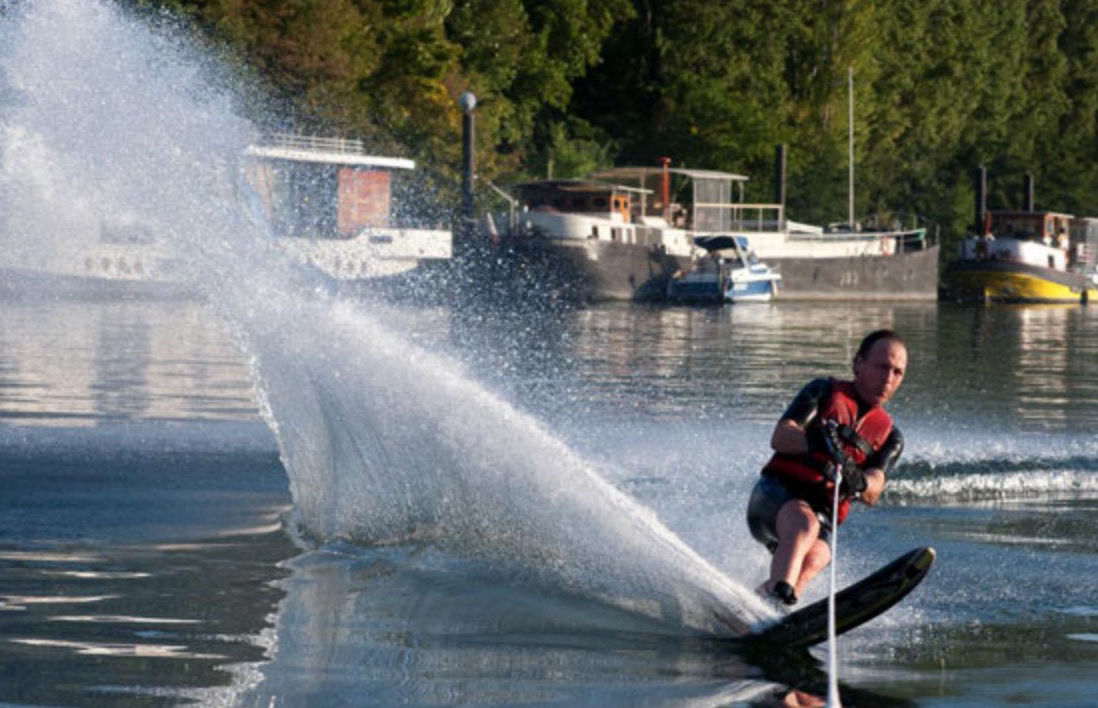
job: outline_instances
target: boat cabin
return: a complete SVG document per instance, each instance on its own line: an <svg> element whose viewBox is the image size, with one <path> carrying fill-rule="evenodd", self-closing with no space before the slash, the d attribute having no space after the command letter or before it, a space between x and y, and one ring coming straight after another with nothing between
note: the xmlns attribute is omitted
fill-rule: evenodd
<svg viewBox="0 0 1098 708"><path fill-rule="evenodd" d="M989 212L991 228L987 231L996 238L1009 238L1041 242L1046 245L1067 248L1069 240L1070 226L1073 217L1069 214L1053 212L1018 211L1003 211L999 212Z"/></svg>
<svg viewBox="0 0 1098 708"><path fill-rule="evenodd" d="M366 155L361 141L310 136L278 135L260 145L250 147L246 153L252 160L248 166L248 179L258 194L269 219L278 236L310 238L355 238L363 229L392 226L392 208L395 174L399 171L412 171L415 166L413 160Z"/></svg>
<svg viewBox="0 0 1098 708"><path fill-rule="evenodd" d="M993 259L1026 263L1061 271L1071 269L1093 271L1098 253L1098 219L1048 211L995 211L987 213L982 235L966 238L962 245L961 258L978 260Z"/></svg>
<svg viewBox="0 0 1098 708"><path fill-rule="evenodd" d="M1073 261L1076 265L1082 267L1088 272L1093 272L1098 264L1098 218L1090 217L1074 217L1069 224L1069 240L1072 249Z"/></svg>
<svg viewBox="0 0 1098 708"><path fill-rule="evenodd" d="M619 167L611 168L595 173L593 177L636 185L654 197L641 205L641 212L647 220L661 219L669 225L703 234L736 231L773 231L784 226L784 210L781 204L754 204L743 201L747 176L715 170L676 168L664 166Z"/></svg>
<svg viewBox="0 0 1098 708"><path fill-rule="evenodd" d="M430 223L438 213L424 202L415 186L414 160L370 155L359 140L283 134L269 137L246 150L246 174L276 242L292 256L337 281L353 282L406 273L428 260L446 260L452 256L452 233Z"/></svg>
<svg viewBox="0 0 1098 708"><path fill-rule="evenodd" d="M709 257L705 260L723 261L736 267L748 268L760 264L759 260L746 237L742 235L719 235L715 236L700 236L695 238L695 243L705 251Z"/></svg>
<svg viewBox="0 0 1098 708"><path fill-rule="evenodd" d="M621 186L586 180L546 180L519 184L514 187L518 193L520 201L530 210L551 211L580 214L587 214L618 219L623 223L632 223L633 200L630 194L637 191Z"/></svg>

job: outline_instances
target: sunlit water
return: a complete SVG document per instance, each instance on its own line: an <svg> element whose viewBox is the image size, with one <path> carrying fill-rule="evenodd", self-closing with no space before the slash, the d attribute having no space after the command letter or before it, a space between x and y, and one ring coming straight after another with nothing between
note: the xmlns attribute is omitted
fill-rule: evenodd
<svg viewBox="0 0 1098 708"><path fill-rule="evenodd" d="M465 553L442 538L370 540L292 541L299 531L276 441L258 412L251 371L216 314L198 303L3 303L0 408L5 493L0 511L0 653L7 668L0 700L40 704L133 704L191 699L213 704L462 703L766 703L794 688L823 695L819 670L736 656L644 611L571 590L595 585L600 568L583 566L601 530L590 525L573 561L565 552L548 579L476 547ZM860 704L1087 703L1098 629L1091 581L1098 576L1095 530L1098 446L1090 434L1098 414L1084 360L1098 315L1084 308L958 308L930 305L782 305L719 309L604 306L540 316L483 318L447 308L391 310L384 318L428 350L456 352L472 381L558 437L565 450L597 467L614 488L637 500L720 572L746 587L760 581L767 560L746 534L742 510L773 420L803 379L821 373L844 374L856 335L880 324L899 328L909 339L912 367L892 409L909 442L882 506L857 510L840 534L840 579L850 581L915 545L935 545L940 560L925 584L901 605L841 641L841 673L848 702ZM511 470L554 465L516 446ZM511 550L517 542L480 525L482 544ZM515 422L477 418L476 427L506 435ZM466 463L438 460L441 475ZM516 498L537 516L538 499ZM653 562L626 549L626 559Z"/></svg>

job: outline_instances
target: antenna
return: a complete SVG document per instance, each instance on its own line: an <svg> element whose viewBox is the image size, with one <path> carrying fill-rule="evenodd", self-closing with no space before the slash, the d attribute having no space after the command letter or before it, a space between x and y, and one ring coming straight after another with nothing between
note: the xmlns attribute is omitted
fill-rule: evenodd
<svg viewBox="0 0 1098 708"><path fill-rule="evenodd" d="M853 67L849 65L848 70L848 228L854 230L855 216L854 178L855 172L854 147L854 103L853 80Z"/></svg>

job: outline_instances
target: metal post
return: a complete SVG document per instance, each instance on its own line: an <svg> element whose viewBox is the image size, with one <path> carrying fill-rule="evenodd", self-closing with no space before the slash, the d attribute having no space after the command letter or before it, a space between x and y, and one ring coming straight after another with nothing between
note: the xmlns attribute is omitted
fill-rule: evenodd
<svg viewBox="0 0 1098 708"><path fill-rule="evenodd" d="M671 206L669 202L670 196L670 174L669 169L671 158L667 156L663 156L659 158L661 165L661 188L660 195L662 204L664 220L669 224L671 223Z"/></svg>
<svg viewBox="0 0 1098 708"><path fill-rule="evenodd" d="M977 170L976 179L976 193L975 216L974 232L980 235L987 235L986 221L987 207L987 168L981 165Z"/></svg>
<svg viewBox="0 0 1098 708"><path fill-rule="evenodd" d="M474 111L476 104L476 98L474 94L467 91L462 94L459 100L459 104L463 112L462 135L462 156L463 160L462 175L462 226L463 236L467 238L471 237L475 216L474 189Z"/></svg>
<svg viewBox="0 0 1098 708"><path fill-rule="evenodd" d="M785 216L784 211L786 203L786 173L787 169L786 144L778 144L775 149L775 169L774 192L774 202L779 205L778 220L777 229L785 229Z"/></svg>
<svg viewBox="0 0 1098 708"><path fill-rule="evenodd" d="M851 65L848 69L848 225L850 230L854 230L855 218L855 198L854 194L855 178L854 139L854 106L853 69Z"/></svg>

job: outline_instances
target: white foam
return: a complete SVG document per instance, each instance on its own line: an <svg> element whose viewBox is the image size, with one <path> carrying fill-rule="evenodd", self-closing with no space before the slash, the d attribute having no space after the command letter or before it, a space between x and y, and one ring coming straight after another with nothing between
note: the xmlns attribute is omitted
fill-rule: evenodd
<svg viewBox="0 0 1098 708"><path fill-rule="evenodd" d="M519 410L467 376L455 360L417 347L370 316L345 303L316 303L284 298L268 316L296 323L293 328L258 327L252 345L272 420L291 479L297 517L308 530L322 538L342 537L376 544L421 540L477 557L572 592L591 596L705 631L718 631L714 610L730 611L748 623L772 614L753 594L721 573L680 540L653 513L608 483L593 463L583 458L532 416Z"/></svg>

